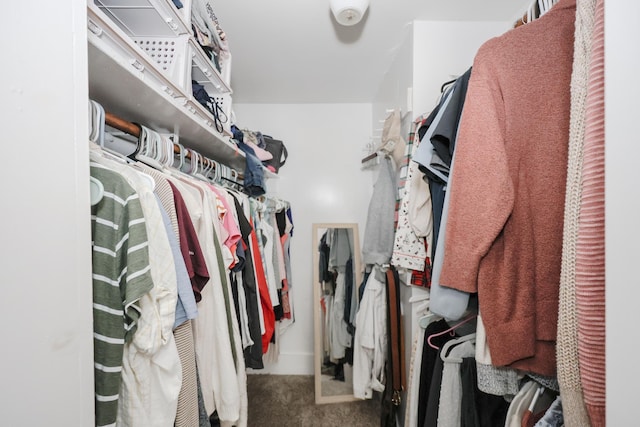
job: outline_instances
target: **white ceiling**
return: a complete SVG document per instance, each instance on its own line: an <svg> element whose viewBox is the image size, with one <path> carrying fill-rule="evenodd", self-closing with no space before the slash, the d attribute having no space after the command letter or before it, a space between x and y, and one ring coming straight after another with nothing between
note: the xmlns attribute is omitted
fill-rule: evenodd
<svg viewBox="0 0 640 427"><path fill-rule="evenodd" d="M360 23L352 27L344 27L337 24L330 11L328 0L222 0L215 2L215 12L223 29L227 35L232 56L231 71L234 103L348 103L371 102L393 58L395 50L409 34L411 22L415 20L438 21L515 21L533 0L371 0L368 11Z"/></svg>

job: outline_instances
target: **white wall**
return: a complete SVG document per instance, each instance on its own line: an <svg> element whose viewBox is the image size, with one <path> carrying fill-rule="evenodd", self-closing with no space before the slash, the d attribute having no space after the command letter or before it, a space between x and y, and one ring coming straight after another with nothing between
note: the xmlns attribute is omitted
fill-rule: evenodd
<svg viewBox="0 0 640 427"><path fill-rule="evenodd" d="M493 37L502 34L514 25L510 22L454 22L414 21L413 62L413 107L414 117L430 112L439 98L440 88L443 83L457 77L465 72L473 64L473 60L478 49L484 42Z"/></svg>
<svg viewBox="0 0 640 427"><path fill-rule="evenodd" d="M1 425L32 426L41 425L86 427L94 424L93 395L92 290L90 267L90 226L87 115L86 6L84 2L62 2L14 3L4 11L3 35L0 45L5 60L0 70L2 110L3 163L0 172L2 206L0 219L0 286L2 290L0 305L3 326L0 371L0 403ZM26 22L38 35L25 31Z"/></svg>
<svg viewBox="0 0 640 427"><path fill-rule="evenodd" d="M240 104L234 106L238 126L265 133L285 142L289 155L287 162L280 170L278 179L269 182L269 192L291 202L295 229L291 245L294 308L296 312L296 323L282 336L279 362L255 373L299 374L313 375L313 329L312 294L313 279L312 256L312 224L322 222L354 222L359 224L361 240L364 232L367 209L371 194L371 171L360 171L362 151L370 136L371 122L371 104Z"/></svg>
<svg viewBox="0 0 640 427"><path fill-rule="evenodd" d="M392 53L389 57L390 61L389 67L374 97L372 108L372 114L373 126L372 133L377 147L380 142L381 129L390 109L398 109L402 112L403 116L412 110L411 98L407 93L412 90L413 80L413 25L405 27L406 32L404 40ZM408 114L408 119L404 122L409 122L411 118ZM405 125L407 132L402 133L407 134L409 127Z"/></svg>
<svg viewBox="0 0 640 427"><path fill-rule="evenodd" d="M636 118L639 114L640 85L637 77L640 73L640 57L636 54L640 31L636 21L640 13L640 3L635 0L605 2L605 63L606 145L605 149L606 197L606 319L607 411L607 426L627 426L638 425L638 396L637 389L640 379L640 367L637 354L637 327L640 323L640 311L637 306L640 299L640 276L638 272L638 261L640 257L640 192L638 188L640 181L640 169L638 165L640 150Z"/></svg>

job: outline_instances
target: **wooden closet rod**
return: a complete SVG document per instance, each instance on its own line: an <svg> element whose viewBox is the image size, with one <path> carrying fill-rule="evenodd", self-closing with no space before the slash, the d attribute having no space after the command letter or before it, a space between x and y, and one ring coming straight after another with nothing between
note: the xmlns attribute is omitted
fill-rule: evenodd
<svg viewBox="0 0 640 427"><path fill-rule="evenodd" d="M138 125L127 121L109 112L105 112L105 123L110 126L117 129L122 131L128 134L136 137L140 137L141 131L141 127Z"/></svg>
<svg viewBox="0 0 640 427"><path fill-rule="evenodd" d="M124 132L128 134L139 138L141 133L141 127L136 124L123 119L119 117L112 113L105 112L105 123L110 126L114 128ZM215 168L215 164L209 159L203 156L201 156L203 162L205 166ZM180 147L174 143L173 146L173 150L175 154L180 154ZM191 160L191 155L190 151L187 151L185 157Z"/></svg>
<svg viewBox="0 0 640 427"><path fill-rule="evenodd" d="M526 13L515 23L513 28L517 28L521 26L526 24L527 15Z"/></svg>

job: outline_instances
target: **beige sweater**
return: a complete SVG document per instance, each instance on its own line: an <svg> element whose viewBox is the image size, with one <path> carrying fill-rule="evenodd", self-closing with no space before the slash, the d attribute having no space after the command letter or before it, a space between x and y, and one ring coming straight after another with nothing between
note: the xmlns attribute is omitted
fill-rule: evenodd
<svg viewBox="0 0 640 427"><path fill-rule="evenodd" d="M568 139L575 0L562 0L540 19L486 42L477 53L461 120L451 196L444 261L441 284L468 292L477 292L493 363L499 366L508 366L545 375L556 375L555 351Z"/></svg>
<svg viewBox="0 0 640 427"><path fill-rule="evenodd" d="M571 109L564 225L562 263L560 287L557 345L557 373L562 399L562 406L566 427L591 427L585 404L582 387L580 367L578 361L578 324L576 290L576 251L581 205L587 87L596 0L577 0L576 7L574 54L571 88Z"/></svg>

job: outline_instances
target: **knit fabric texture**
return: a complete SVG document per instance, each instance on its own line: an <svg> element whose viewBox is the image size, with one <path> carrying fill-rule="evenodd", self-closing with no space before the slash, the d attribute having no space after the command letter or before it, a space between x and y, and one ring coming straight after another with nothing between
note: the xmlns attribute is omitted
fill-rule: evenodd
<svg viewBox="0 0 640 427"><path fill-rule="evenodd" d="M178 399L178 404L175 422L175 427L189 427L198 425L199 416L198 395L195 348L191 322L192 321L188 320L174 330L176 345L180 358L182 369L182 385Z"/></svg>
<svg viewBox="0 0 640 427"><path fill-rule="evenodd" d="M596 6L586 102L586 116L582 174L582 194L576 251L576 288L578 327L578 346L581 378L585 401L592 426L605 426L606 391L605 362L605 189L604 81L604 0L598 0Z"/></svg>
<svg viewBox="0 0 640 427"><path fill-rule="evenodd" d="M364 264L375 264L382 265L390 262L394 244L394 227L395 205L397 187L395 171L390 158L385 156L380 163L378 176L369 205L362 251Z"/></svg>
<svg viewBox="0 0 640 427"><path fill-rule="evenodd" d="M591 37L594 22L595 0L578 0L576 4L576 16L573 67L571 81L571 106L564 222L561 277L560 281L557 350L558 379L563 399L563 408L565 412L565 420L567 427L586 427L590 425L585 406L578 361L578 325L576 301L576 248L578 232L578 220L580 213L581 185L588 71L591 46Z"/></svg>
<svg viewBox="0 0 640 427"><path fill-rule="evenodd" d="M562 236L570 114L570 92L575 14L575 0L560 0L552 9L539 19L490 40L481 46L475 58L456 146L456 165L452 172L453 185L450 191L450 201L441 284L470 293L477 292L493 364L549 376L556 376L556 348L558 309L558 292L561 268Z"/></svg>
<svg viewBox="0 0 640 427"><path fill-rule="evenodd" d="M493 366L491 356L486 337L486 331L481 313L478 312L476 327L476 350L475 357L477 368L477 383L478 389L485 393L504 397L506 401L510 402L519 391L520 381L524 375L513 368Z"/></svg>

